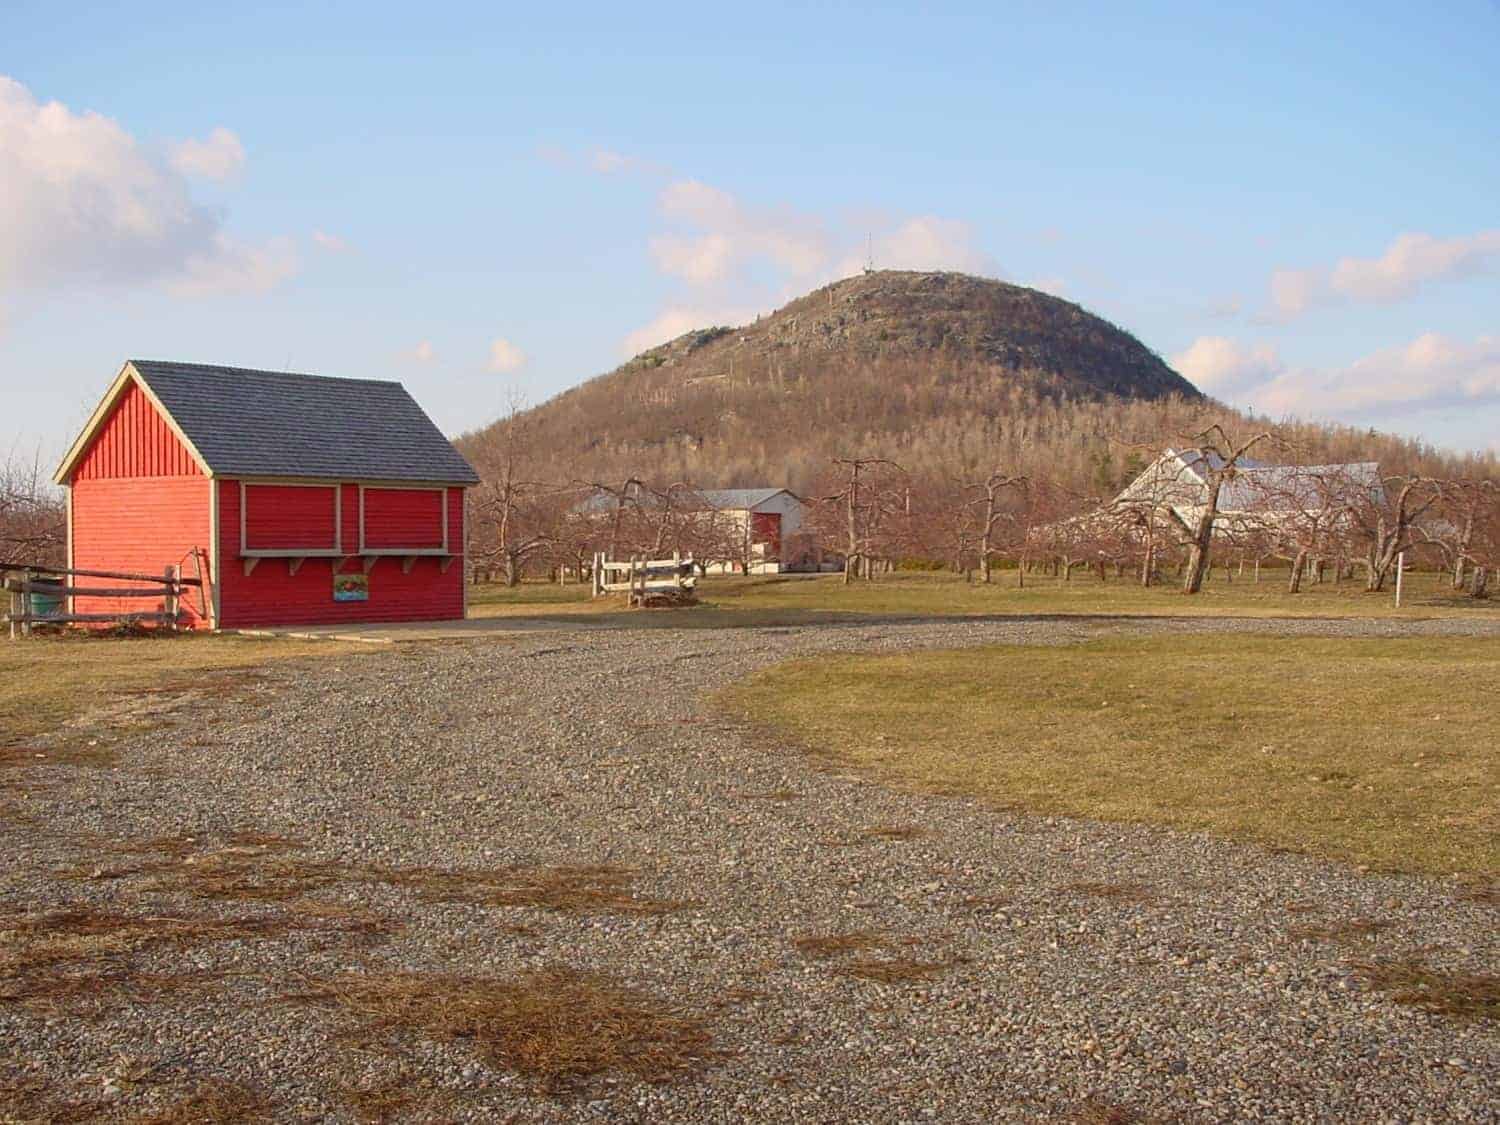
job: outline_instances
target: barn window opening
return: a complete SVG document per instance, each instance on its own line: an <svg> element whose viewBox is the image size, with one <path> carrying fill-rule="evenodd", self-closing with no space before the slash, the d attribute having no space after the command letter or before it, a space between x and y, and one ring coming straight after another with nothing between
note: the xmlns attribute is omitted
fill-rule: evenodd
<svg viewBox="0 0 1500 1125"><path fill-rule="evenodd" d="M332 555L340 553L340 497L337 485L319 485L242 483L240 492L241 554L321 554Z"/></svg>

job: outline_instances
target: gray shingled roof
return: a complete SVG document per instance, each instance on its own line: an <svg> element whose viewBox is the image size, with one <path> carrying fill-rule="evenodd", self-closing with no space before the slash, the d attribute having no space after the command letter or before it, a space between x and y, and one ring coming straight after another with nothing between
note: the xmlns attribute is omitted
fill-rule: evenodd
<svg viewBox="0 0 1500 1125"><path fill-rule="evenodd" d="M701 494L705 502L715 509L724 510L734 510L751 509L786 490L781 488L766 487L751 489L715 489L703 490Z"/></svg>
<svg viewBox="0 0 1500 1125"><path fill-rule="evenodd" d="M217 475L254 475L475 484L479 477L399 382L339 378L184 363L134 360L130 363Z"/></svg>
<svg viewBox="0 0 1500 1125"><path fill-rule="evenodd" d="M695 498L712 509L724 511L748 510L787 490L774 487L753 489L709 489L681 494L679 502L691 505ZM588 514L613 512L617 504L616 497L610 492L597 490L575 505L573 511ZM645 489L635 488L630 491L631 499L644 507L652 507L661 503L660 499Z"/></svg>

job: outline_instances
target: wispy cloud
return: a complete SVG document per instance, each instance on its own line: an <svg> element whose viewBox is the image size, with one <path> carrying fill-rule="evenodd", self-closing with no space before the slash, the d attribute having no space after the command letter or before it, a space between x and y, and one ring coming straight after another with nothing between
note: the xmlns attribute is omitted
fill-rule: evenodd
<svg viewBox="0 0 1500 1125"><path fill-rule="evenodd" d="M1197 338L1188 349L1172 358L1172 366L1207 394L1226 399L1250 388L1262 385L1283 372L1285 367L1275 349L1269 345L1242 345L1221 335Z"/></svg>
<svg viewBox="0 0 1500 1125"><path fill-rule="evenodd" d="M1487 230L1444 240L1425 233L1400 234L1378 258L1343 257L1334 266L1275 270L1269 283L1272 308L1282 319L1299 316L1318 306L1348 301L1386 303L1412 298L1426 285L1472 276L1488 269L1500 258L1500 230Z"/></svg>
<svg viewBox="0 0 1500 1125"><path fill-rule="evenodd" d="M1345 366L1332 368L1292 367L1269 345L1246 345L1220 337L1201 338L1173 360L1173 365L1202 389L1229 401L1271 414L1337 419L1386 416L1417 410L1500 403L1500 338L1485 335L1468 342L1430 331L1402 345L1376 351Z"/></svg>
<svg viewBox="0 0 1500 1125"><path fill-rule="evenodd" d="M213 129L204 140L190 139L172 145L169 150L171 166L183 175L223 181L229 179L241 170L246 160L246 153L237 135L227 128L221 126Z"/></svg>
<svg viewBox="0 0 1500 1125"><path fill-rule="evenodd" d="M342 237L319 230L315 230L312 235L312 241L322 249L330 253L339 254L348 252L351 248L350 244Z"/></svg>
<svg viewBox="0 0 1500 1125"><path fill-rule="evenodd" d="M428 364L434 361L436 354L434 346L430 340L422 340L414 347L401 353L402 359L420 364Z"/></svg>
<svg viewBox="0 0 1500 1125"><path fill-rule="evenodd" d="M193 201L185 167L194 175L230 174L244 157L237 139L226 129L165 157L144 145L113 120L93 112L75 112L57 102L41 103L16 80L0 76L0 289L85 284L116 286L154 284L181 295L198 295L266 290L297 272L296 246L286 238L253 245L227 232L217 211Z"/></svg>
<svg viewBox="0 0 1500 1125"><path fill-rule="evenodd" d="M621 344L626 354L634 354L695 328L718 323L741 323L815 286L860 272L872 258L878 268L961 270L998 275L996 262L978 247L973 229L962 221L935 215L860 215L857 223L852 216L751 203L722 188L694 178L670 178L660 189L656 207L662 228L648 239L648 255L657 272L679 284L679 290L654 319L628 334ZM621 170L660 169L610 150L593 153L593 169L609 175Z"/></svg>
<svg viewBox="0 0 1500 1125"><path fill-rule="evenodd" d="M505 338L496 338L492 343L489 350L488 369L496 373L512 373L524 367L527 362L527 357L521 349Z"/></svg>

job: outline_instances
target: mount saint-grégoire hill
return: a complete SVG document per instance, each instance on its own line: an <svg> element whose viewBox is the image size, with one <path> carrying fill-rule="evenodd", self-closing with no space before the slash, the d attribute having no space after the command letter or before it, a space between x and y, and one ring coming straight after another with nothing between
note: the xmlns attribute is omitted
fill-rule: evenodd
<svg viewBox="0 0 1500 1125"><path fill-rule="evenodd" d="M944 272L873 271L823 287L746 326L705 328L685 334L523 413L518 429L550 478L562 481L615 481L634 476L664 484L686 480L703 487L779 485L805 489L836 456L876 455L934 466L958 455L981 465L1029 441L1033 455L1068 438L1069 416L1081 413L1095 419L1083 428L1096 436L1114 409L1131 403L1202 402L1201 392L1130 334L1070 302L1032 289L983 278ZM503 427L499 424L462 438L462 446L480 467Z"/></svg>

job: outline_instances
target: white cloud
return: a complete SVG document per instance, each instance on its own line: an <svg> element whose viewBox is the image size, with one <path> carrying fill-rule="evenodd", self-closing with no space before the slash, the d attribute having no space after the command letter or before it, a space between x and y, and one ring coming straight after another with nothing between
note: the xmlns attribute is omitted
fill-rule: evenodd
<svg viewBox="0 0 1500 1125"><path fill-rule="evenodd" d="M1500 338L1485 335L1467 343L1435 333L1426 333L1405 345L1386 349L1362 358L1343 368L1330 371L1300 370L1283 372L1254 392L1254 402L1261 409L1277 414L1293 413L1325 417L1390 414L1397 411L1500 402Z"/></svg>
<svg viewBox="0 0 1500 1125"><path fill-rule="evenodd" d="M20 83L0 75L0 289L80 283L114 285L156 284L180 293L196 294L267 289L297 270L295 248L285 239L252 246L224 231L219 214L193 201L186 177L171 161L143 146L115 121L93 112L76 113L58 102L40 103Z"/></svg>
<svg viewBox="0 0 1500 1125"><path fill-rule="evenodd" d="M838 277L849 276L862 270L871 259L877 269L936 270L954 270L979 273L995 272L995 262L975 246L972 228L965 222L923 214L900 222L894 229L867 238L864 253L855 252L844 257L835 271Z"/></svg>
<svg viewBox="0 0 1500 1125"><path fill-rule="evenodd" d="M349 243L341 237L319 230L315 230L312 235L313 242L323 249L331 253L344 253L351 249Z"/></svg>
<svg viewBox="0 0 1500 1125"><path fill-rule="evenodd" d="M221 126L213 129L205 140L190 139L173 145L170 150L171 166L184 175L222 181L231 178L244 166L246 155L243 146L236 134L227 128Z"/></svg>
<svg viewBox="0 0 1500 1125"><path fill-rule="evenodd" d="M858 273L872 256L878 269L948 269L998 274L994 261L976 246L974 233L967 223L934 215L865 217L857 224L787 207L752 206L722 189L695 179L677 179L664 186L657 204L666 229L649 239L648 252L658 271L682 284L682 290L650 323L629 334L622 344L630 355L694 328L717 323L739 323L822 284Z"/></svg>
<svg viewBox="0 0 1500 1125"><path fill-rule="evenodd" d="M1483 272L1500 258L1500 230L1488 230L1444 240L1425 233L1407 233L1397 236L1379 258L1344 257L1330 268L1280 269L1273 272L1270 283L1271 301L1277 313L1286 318L1301 315L1316 305L1345 301L1387 303L1412 298L1425 284L1463 278Z"/></svg>
<svg viewBox="0 0 1500 1125"><path fill-rule="evenodd" d="M434 346L430 340L422 340L413 348L403 353L403 358L421 364L431 363L436 357Z"/></svg>
<svg viewBox="0 0 1500 1125"><path fill-rule="evenodd" d="M816 217L791 211L749 208L724 191L695 180L679 180L665 187L659 201L661 213L671 222L693 233L666 234L650 240L651 253L662 272L696 283L718 281L758 263L767 263L793 278L811 275L827 265L831 252L823 225Z"/></svg>
<svg viewBox="0 0 1500 1125"><path fill-rule="evenodd" d="M1294 415L1344 420L1443 407L1500 403L1500 337L1484 335L1467 342L1428 332L1406 344L1377 351L1344 366L1332 368L1294 368L1285 364L1271 345L1244 345L1222 337L1202 337L1172 361L1174 366L1207 393L1276 416Z"/></svg>
<svg viewBox="0 0 1500 1125"><path fill-rule="evenodd" d="M488 366L489 371L503 374L517 371L526 364L527 358L523 351L514 344L503 338L496 338L490 346Z"/></svg>
<svg viewBox="0 0 1500 1125"><path fill-rule="evenodd" d="M1222 398L1264 383L1281 373L1286 368L1271 345L1245 346L1224 337L1199 337L1186 350L1171 358L1173 367L1206 393Z"/></svg>
<svg viewBox="0 0 1500 1125"><path fill-rule="evenodd" d="M241 243L218 231L205 249L189 251L183 258L177 272L164 281L164 289L176 296L195 297L265 292L298 272L300 265L295 245L290 239L276 238L258 246Z"/></svg>
<svg viewBox="0 0 1500 1125"><path fill-rule="evenodd" d="M743 307L715 306L672 306L665 309L652 321L628 334L622 343L622 351L627 356L633 356L696 329L724 325L739 325L751 320L757 315L755 310Z"/></svg>

